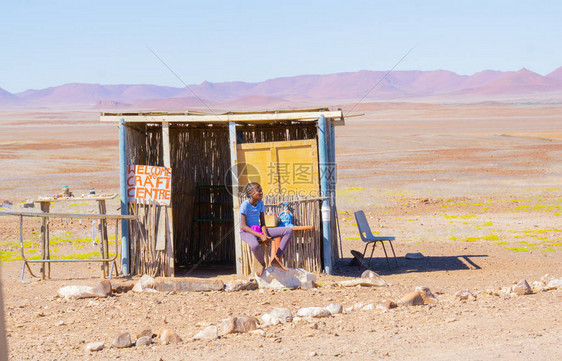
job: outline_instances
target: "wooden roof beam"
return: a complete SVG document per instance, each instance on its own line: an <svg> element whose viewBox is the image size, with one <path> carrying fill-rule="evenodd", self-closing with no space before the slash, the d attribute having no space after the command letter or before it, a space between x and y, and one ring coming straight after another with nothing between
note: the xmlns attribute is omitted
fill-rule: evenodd
<svg viewBox="0 0 562 361"><path fill-rule="evenodd" d="M188 122L197 123L226 123L230 122L241 123L250 123L291 121L291 120L300 121L315 121L322 115L328 119L334 119L336 125L344 125L344 115L340 109L335 111L314 111L270 113L224 114L171 114L134 114L128 113L125 115L121 115L114 113L101 113L100 117L100 121L105 122L119 122L120 119L124 119L125 123L159 123L163 122L176 123Z"/></svg>

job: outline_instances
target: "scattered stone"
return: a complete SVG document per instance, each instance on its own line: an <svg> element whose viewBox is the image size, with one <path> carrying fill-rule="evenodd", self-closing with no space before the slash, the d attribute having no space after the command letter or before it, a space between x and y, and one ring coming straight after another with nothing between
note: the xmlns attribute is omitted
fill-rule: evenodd
<svg viewBox="0 0 562 361"><path fill-rule="evenodd" d="M249 316L239 316L234 318L234 332L239 333L244 333L258 329L258 322L259 322L257 318Z"/></svg>
<svg viewBox="0 0 562 361"><path fill-rule="evenodd" d="M232 333L244 333L252 331L258 329L258 319L254 317L246 316L240 316L222 320L220 327L220 336Z"/></svg>
<svg viewBox="0 0 562 361"><path fill-rule="evenodd" d="M499 289L495 289L491 288L483 291L484 294L492 295L493 296L500 296Z"/></svg>
<svg viewBox="0 0 562 361"><path fill-rule="evenodd" d="M116 280L112 282L112 291L113 293L117 293L119 294L128 292L132 290L134 286L134 283L129 281L128 282L118 281Z"/></svg>
<svg viewBox="0 0 562 361"><path fill-rule="evenodd" d="M261 277L257 277L257 282L260 289L268 288L273 289L280 289L284 288L297 289L295 288L308 289L313 288L316 280L316 275L300 268L290 268L286 271L276 267L270 267L265 269Z"/></svg>
<svg viewBox="0 0 562 361"><path fill-rule="evenodd" d="M314 357L318 355L317 352L311 352L307 355L310 357Z"/></svg>
<svg viewBox="0 0 562 361"><path fill-rule="evenodd" d="M522 295L533 294L532 290L530 286L525 279L524 279L520 281L512 288L513 293L517 294L518 295Z"/></svg>
<svg viewBox="0 0 562 361"><path fill-rule="evenodd" d="M562 278L558 278L560 279L553 279L549 280L546 284L546 290L550 290L558 288L562 288Z"/></svg>
<svg viewBox="0 0 562 361"><path fill-rule="evenodd" d="M359 310L363 308L366 304L361 302L359 303L357 303L352 306L348 308L346 308L346 312L350 312L355 310Z"/></svg>
<svg viewBox="0 0 562 361"><path fill-rule="evenodd" d="M422 254L423 253L417 252L413 253L406 253L405 258L405 259L412 260L422 260L426 257Z"/></svg>
<svg viewBox="0 0 562 361"><path fill-rule="evenodd" d="M224 283L220 280L210 280L192 277L185 277L181 278L177 277L172 278L164 277L159 277L154 280L153 287L156 291L165 293L174 291L177 292L195 292L218 291L224 290Z"/></svg>
<svg viewBox="0 0 562 361"><path fill-rule="evenodd" d="M212 325L206 328L202 331L193 336L194 341L195 340L205 340L218 339L218 329L216 326Z"/></svg>
<svg viewBox="0 0 562 361"><path fill-rule="evenodd" d="M386 282L381 278L380 277L376 278L358 278L350 280L346 280L338 282L339 285L343 287L353 287L357 286L374 287L379 287L386 286Z"/></svg>
<svg viewBox="0 0 562 361"><path fill-rule="evenodd" d="M363 311L365 311L374 310L375 308L374 303L373 305L372 303L367 305L360 309Z"/></svg>
<svg viewBox="0 0 562 361"><path fill-rule="evenodd" d="M265 314L261 317L265 325L275 325L277 324L291 322L293 318L292 313L289 309L285 308L277 308Z"/></svg>
<svg viewBox="0 0 562 361"><path fill-rule="evenodd" d="M151 336L142 336L137 339L135 343L135 346L139 347L140 346L148 346L152 344L152 340Z"/></svg>
<svg viewBox="0 0 562 361"><path fill-rule="evenodd" d="M397 307L397 304L393 301L388 299L383 301L377 305L377 309L388 310L392 309Z"/></svg>
<svg viewBox="0 0 562 361"><path fill-rule="evenodd" d="M143 275L134 285L132 289L133 292L141 293L144 292L157 292L153 289L154 287L154 278L148 275Z"/></svg>
<svg viewBox="0 0 562 361"><path fill-rule="evenodd" d="M264 330L260 329L256 329L256 330L249 331L250 334L255 335L262 336L266 336L266 334Z"/></svg>
<svg viewBox="0 0 562 361"><path fill-rule="evenodd" d="M380 275L379 275L375 272L371 270L367 270L362 273L361 278L366 279L373 279L380 278Z"/></svg>
<svg viewBox="0 0 562 361"><path fill-rule="evenodd" d="M85 347L86 351L91 352L99 351L103 349L105 345L104 342L93 342L92 343L88 343Z"/></svg>
<svg viewBox="0 0 562 361"><path fill-rule="evenodd" d="M298 309L297 316L302 317L308 317L317 318L326 317L330 317L331 315L330 311L325 308L319 307L309 307L305 308Z"/></svg>
<svg viewBox="0 0 562 361"><path fill-rule="evenodd" d="M224 319L222 320L219 328L220 330L219 334L222 336L225 335L229 334L234 333L235 325L234 318L227 318L229 319Z"/></svg>
<svg viewBox="0 0 562 361"><path fill-rule="evenodd" d="M546 285L543 282L539 281L534 281L531 285L532 291L535 293L546 291L547 289Z"/></svg>
<svg viewBox="0 0 562 361"><path fill-rule="evenodd" d="M153 335L153 333L151 329L145 329L136 335L137 339L138 339L145 336L152 337Z"/></svg>
<svg viewBox="0 0 562 361"><path fill-rule="evenodd" d="M65 324L64 320L60 320L56 322L55 325L56 326L60 326L65 325Z"/></svg>
<svg viewBox="0 0 562 361"><path fill-rule="evenodd" d="M422 286L417 286L414 291L419 292L425 304L434 304L438 302L437 298L435 296L430 290L428 287Z"/></svg>
<svg viewBox="0 0 562 361"><path fill-rule="evenodd" d="M463 301L470 300L475 301L477 298L478 297L468 290L464 290L460 291L455 294L455 298L461 301Z"/></svg>
<svg viewBox="0 0 562 361"><path fill-rule="evenodd" d="M343 305L341 304L337 304L331 303L325 307L332 315L339 314L343 313Z"/></svg>
<svg viewBox="0 0 562 361"><path fill-rule="evenodd" d="M58 291L59 296L65 299L72 299L95 298L102 298L107 297L111 295L111 283L107 280L103 280L95 287L79 285L67 286L60 288Z"/></svg>
<svg viewBox="0 0 562 361"><path fill-rule="evenodd" d="M424 300L422 297L421 292L417 291L413 292L411 292L405 295L399 300L398 304L403 305L411 306L424 305Z"/></svg>
<svg viewBox="0 0 562 361"><path fill-rule="evenodd" d="M458 320L455 318L448 318L444 320L446 321L444 322L450 323L455 322Z"/></svg>
<svg viewBox="0 0 562 361"><path fill-rule="evenodd" d="M133 345L129 332L125 330L119 332L112 342L112 347L121 348L127 348L132 346Z"/></svg>
<svg viewBox="0 0 562 361"><path fill-rule="evenodd" d="M109 280L102 280L97 286L92 289L94 290L92 290L94 294L98 295L98 297L108 297L112 295L112 286Z"/></svg>
<svg viewBox="0 0 562 361"><path fill-rule="evenodd" d="M253 280L245 280L237 279L228 282L225 287L225 291L235 291L250 290L254 290L258 289L258 283Z"/></svg>
<svg viewBox="0 0 562 361"><path fill-rule="evenodd" d="M160 339L161 343L165 345L170 344L174 344L181 343L183 340L181 338L175 331L167 329L165 329L160 332ZM215 328L215 334L216 332L216 326L214 326Z"/></svg>

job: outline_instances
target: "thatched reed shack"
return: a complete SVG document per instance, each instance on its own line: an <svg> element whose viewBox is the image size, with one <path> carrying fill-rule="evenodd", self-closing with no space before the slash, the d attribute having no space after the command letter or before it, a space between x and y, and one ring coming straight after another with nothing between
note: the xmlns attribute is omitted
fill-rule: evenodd
<svg viewBox="0 0 562 361"><path fill-rule="evenodd" d="M294 240L286 252L285 261L290 267L301 267L313 272L332 272L332 264L338 257L335 198L335 126L345 124L342 110L331 111L323 108L315 109L213 114L193 112L177 113L101 113L101 122L119 122L119 141L121 184L121 213L136 215L136 220L124 225L122 244L122 274L147 274L163 276L173 276L194 265L205 263L231 265L238 275L250 274L253 263L249 248L239 237L239 206L244 197L241 191L249 181L259 181L264 191L264 200L268 212L280 214L283 201L290 201L297 224ZM132 184L131 169L137 171L132 176L150 180L151 175L141 175L161 168L150 168L145 166L163 167L171 171L171 192L168 196L168 203L156 201L150 190L144 190L142 194L129 188ZM164 195L167 190L157 190Z"/></svg>

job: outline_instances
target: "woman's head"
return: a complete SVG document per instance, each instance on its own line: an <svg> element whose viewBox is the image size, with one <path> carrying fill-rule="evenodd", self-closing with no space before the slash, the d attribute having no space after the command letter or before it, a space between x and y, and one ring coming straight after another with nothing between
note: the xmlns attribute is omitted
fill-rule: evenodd
<svg viewBox="0 0 562 361"><path fill-rule="evenodd" d="M263 194L262 189L259 183L255 182L252 182L247 184L245 188L245 192L246 196L250 199L253 199L258 201L263 199Z"/></svg>

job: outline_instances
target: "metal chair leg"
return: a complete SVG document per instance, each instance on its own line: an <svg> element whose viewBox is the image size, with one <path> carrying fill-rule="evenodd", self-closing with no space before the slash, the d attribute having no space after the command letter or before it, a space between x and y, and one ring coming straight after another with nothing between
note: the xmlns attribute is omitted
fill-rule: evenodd
<svg viewBox="0 0 562 361"><path fill-rule="evenodd" d="M369 262L368 267L370 270L370 266L373 256L376 244L376 242L373 242L372 252L371 253Z"/></svg>
<svg viewBox="0 0 562 361"><path fill-rule="evenodd" d="M366 243L362 257L362 258L359 263L359 267L361 270L361 266L363 262L364 264L364 259L367 248L369 244L370 243Z"/></svg>
<svg viewBox="0 0 562 361"><path fill-rule="evenodd" d="M386 258L389 269L390 270L391 268L387 253L386 249L384 245L384 242L381 241Z"/></svg>
<svg viewBox="0 0 562 361"><path fill-rule="evenodd" d="M399 267L399 265L397 259L392 243L392 241L389 241L394 257L397 267L398 269Z"/></svg>

